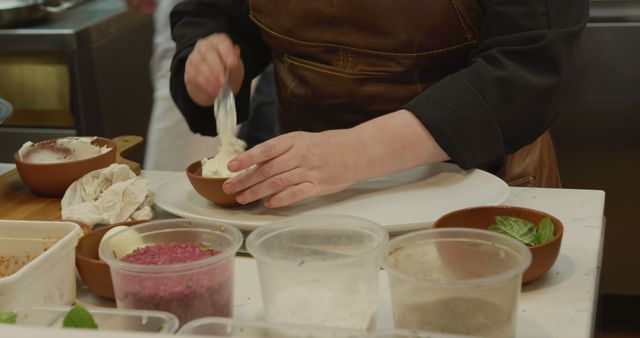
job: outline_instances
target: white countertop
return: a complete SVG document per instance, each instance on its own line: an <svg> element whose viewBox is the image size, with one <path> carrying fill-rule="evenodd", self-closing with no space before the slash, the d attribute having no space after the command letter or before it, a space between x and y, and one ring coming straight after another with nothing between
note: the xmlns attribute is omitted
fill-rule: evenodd
<svg viewBox="0 0 640 338"><path fill-rule="evenodd" d="M604 207L605 195L603 191L591 190L525 188L512 188L510 190L510 196L504 204L527 207L544 211L556 216L563 222L565 229L559 256L555 264L545 276L523 287L519 305L520 311L518 318L517 337L593 337L604 229ZM262 309L257 274L253 260L246 258L236 258L235 317L241 319L260 319ZM384 328L392 327L392 323L386 274L382 271L380 293L381 297L380 310L378 316L378 327ZM13 337L25 337L42 332L30 329L32 328L0 327L0 332L8 334ZM144 171L143 174L154 186L175 172ZM104 302L88 295L86 290L79 290L79 301L91 304L113 306L113 303ZM49 337L66 337L70 335L51 329ZM122 336L141 336L143 335L130 333L120 335L110 333L111 337ZM162 212L159 217L172 217Z"/></svg>
<svg viewBox="0 0 640 338"><path fill-rule="evenodd" d="M4 163L0 163L0 176L16 167L14 166L16 165L12 164Z"/></svg>

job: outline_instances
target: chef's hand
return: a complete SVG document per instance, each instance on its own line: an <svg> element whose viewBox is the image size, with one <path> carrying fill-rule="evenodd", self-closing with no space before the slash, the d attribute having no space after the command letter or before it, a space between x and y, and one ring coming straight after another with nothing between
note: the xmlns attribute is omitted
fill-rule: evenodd
<svg viewBox="0 0 640 338"><path fill-rule="evenodd" d="M319 133L299 132L288 133L267 141L250 149L231 160L228 167L233 172L245 169L255 165L255 167L225 182L223 188L226 193L231 194L239 191L243 192L237 197L238 203L245 204L266 197L265 206L271 208L282 207L309 197L325 195L342 190L356 182L352 163L358 160L354 151L346 146L347 130L332 130Z"/></svg>
<svg viewBox="0 0 640 338"><path fill-rule="evenodd" d="M150 14L155 10L156 6L156 0L126 0L128 7L140 13L145 14Z"/></svg>
<svg viewBox="0 0 640 338"><path fill-rule="evenodd" d="M449 160L448 156L420 121L409 111L404 109L376 118L349 129L331 130L319 133L295 132L280 136L258 145L237 156L228 163L229 170L235 172L255 166L247 171L226 181L223 186L224 191L229 194L241 192L237 197L238 203L245 204L266 197L265 206L272 208L285 206L309 197L325 195L340 191L357 182L367 179L377 177L431 163Z"/></svg>
<svg viewBox="0 0 640 338"><path fill-rule="evenodd" d="M244 67L240 55L240 50L238 46L234 44L227 34L217 33L198 40L193 50L187 59L185 69L184 80L189 95L194 102L203 107L211 106L224 83L225 69L229 69L229 84L234 93L238 92L241 86L244 75Z"/></svg>

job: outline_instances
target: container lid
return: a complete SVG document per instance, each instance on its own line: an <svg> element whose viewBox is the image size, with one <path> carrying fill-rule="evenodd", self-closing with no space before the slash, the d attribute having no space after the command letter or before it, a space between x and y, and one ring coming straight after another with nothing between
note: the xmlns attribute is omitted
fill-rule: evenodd
<svg viewBox="0 0 640 338"><path fill-rule="evenodd" d="M179 325L177 317L170 313L162 311L141 310L93 307L86 307L87 311L92 315L98 327L98 330L121 331L147 332L160 333L173 333L178 329ZM50 327L62 327L62 323L64 318L72 307L66 306L59 307L36 307L18 310L17 324L29 326Z"/></svg>
<svg viewBox="0 0 640 338"><path fill-rule="evenodd" d="M241 320L229 318L215 317L207 317L194 320L186 324L178 331L177 335L205 335L212 338L221 337L243 338L266 337L294 337L317 338L360 338L366 337L366 332L357 330L322 326L294 324L273 323L258 321Z"/></svg>

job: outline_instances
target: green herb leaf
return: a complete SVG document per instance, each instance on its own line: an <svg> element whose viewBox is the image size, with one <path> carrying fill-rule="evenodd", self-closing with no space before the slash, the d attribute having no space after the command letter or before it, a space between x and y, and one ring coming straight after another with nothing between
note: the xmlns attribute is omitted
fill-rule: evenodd
<svg viewBox="0 0 640 338"><path fill-rule="evenodd" d="M495 216L496 223L489 227L490 230L502 233L510 236L519 240L525 244L530 246L536 244L536 228L534 224L526 220L517 217L505 216Z"/></svg>
<svg viewBox="0 0 640 338"><path fill-rule="evenodd" d="M555 226L549 217L545 217L539 222L537 231L536 236L536 244L542 244L554 238L555 232Z"/></svg>
<svg viewBox="0 0 640 338"><path fill-rule="evenodd" d="M200 244L200 250L204 252L209 251L216 251L216 248L206 243L202 242Z"/></svg>
<svg viewBox="0 0 640 338"><path fill-rule="evenodd" d="M74 306L66 315L63 321L63 328L77 328L98 329L97 325L94 319L90 313L84 308L80 306Z"/></svg>
<svg viewBox="0 0 640 338"><path fill-rule="evenodd" d="M0 324L16 324L17 318L17 313L12 311L7 311L5 312L0 312Z"/></svg>
<svg viewBox="0 0 640 338"><path fill-rule="evenodd" d="M165 327L165 323L162 323L159 327L157 331L157 332L161 332L163 331Z"/></svg>

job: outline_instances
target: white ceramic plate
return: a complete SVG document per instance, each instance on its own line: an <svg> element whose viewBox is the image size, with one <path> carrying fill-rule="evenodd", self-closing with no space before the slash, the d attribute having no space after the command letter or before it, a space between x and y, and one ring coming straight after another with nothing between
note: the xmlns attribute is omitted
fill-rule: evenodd
<svg viewBox="0 0 640 338"><path fill-rule="evenodd" d="M296 215L313 213L342 214L363 217L379 223L391 232L407 231L430 226L438 217L450 211L473 206L501 204L508 197L509 191L506 183L494 175L478 169L464 171L454 164L438 163L359 183L341 192L326 196L314 198L289 207L274 209L267 209L259 202L235 208L221 208L207 201L194 190L185 174L177 174L160 183L156 189L155 204L173 214L184 217L207 219L235 225L244 230L252 230L269 222Z"/></svg>

